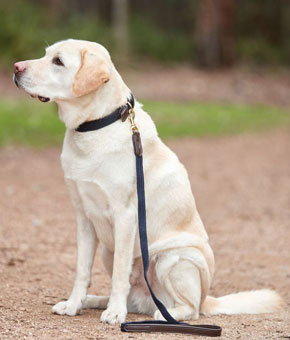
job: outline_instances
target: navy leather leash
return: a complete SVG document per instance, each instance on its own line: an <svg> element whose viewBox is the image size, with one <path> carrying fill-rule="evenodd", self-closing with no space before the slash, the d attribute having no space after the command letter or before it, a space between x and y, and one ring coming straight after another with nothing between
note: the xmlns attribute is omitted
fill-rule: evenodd
<svg viewBox="0 0 290 340"><path fill-rule="evenodd" d="M134 104L135 104L133 95L132 94L125 105L119 108L109 115L103 118L96 120L83 123L75 131L82 132L97 130L113 123L121 118L124 122L127 118L130 120L132 135L132 139L136 161L137 194L138 202L138 218L140 245L143 263L144 273L144 278L153 300L158 309L166 320L167 321L157 320L151 320L132 322L126 322L121 324L121 331L126 332L161 332L182 333L215 337L221 336L221 327L213 325L193 325L186 323L179 322L172 317L162 302L157 298L152 290L147 277L147 273L149 268L149 257L146 222L146 208L144 182L143 159L143 152L140 134L134 120L135 116L134 109Z"/></svg>

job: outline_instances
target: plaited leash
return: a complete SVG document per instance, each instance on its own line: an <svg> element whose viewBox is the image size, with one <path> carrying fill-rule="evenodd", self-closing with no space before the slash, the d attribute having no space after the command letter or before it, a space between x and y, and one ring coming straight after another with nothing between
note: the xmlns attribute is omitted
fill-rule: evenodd
<svg viewBox="0 0 290 340"><path fill-rule="evenodd" d="M160 300L155 295L148 281L147 274L149 266L149 257L146 222L146 209L144 183L143 160L143 153L140 133L134 121L135 116L134 105L135 104L133 95L132 94L125 105L119 108L109 115L103 118L94 121L82 123L76 130L79 132L83 132L95 130L102 128L112 123L121 118L123 122L128 118L131 125L132 139L136 161L137 194L138 202L138 218L140 245L144 271L144 278L153 300L158 309L166 320L166 321L151 320L132 322L126 322L121 324L121 331L126 332L159 332L182 333L215 337L221 336L221 327L214 325L193 325L180 322L174 319Z"/></svg>

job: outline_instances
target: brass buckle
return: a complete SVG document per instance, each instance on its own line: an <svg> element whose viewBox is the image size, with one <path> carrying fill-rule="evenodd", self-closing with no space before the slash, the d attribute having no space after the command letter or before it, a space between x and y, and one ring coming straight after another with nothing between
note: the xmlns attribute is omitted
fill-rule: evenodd
<svg viewBox="0 0 290 340"><path fill-rule="evenodd" d="M128 105L130 106L128 118L130 122L131 127L131 131L133 135L134 133L139 131L136 125L135 124L134 120L135 118L135 113L134 109L130 103L128 101Z"/></svg>

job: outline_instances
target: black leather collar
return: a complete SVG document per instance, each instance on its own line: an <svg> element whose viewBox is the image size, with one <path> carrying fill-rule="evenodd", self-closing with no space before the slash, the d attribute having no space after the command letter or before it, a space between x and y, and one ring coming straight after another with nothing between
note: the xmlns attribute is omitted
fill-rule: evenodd
<svg viewBox="0 0 290 340"><path fill-rule="evenodd" d="M96 130L100 129L109 125L120 119L124 122L127 118L129 113L129 110L134 107L135 103L134 97L132 93L131 94L129 99L128 99L126 104L118 108L110 114L102 118L82 123L76 130L76 131L80 132L84 132Z"/></svg>

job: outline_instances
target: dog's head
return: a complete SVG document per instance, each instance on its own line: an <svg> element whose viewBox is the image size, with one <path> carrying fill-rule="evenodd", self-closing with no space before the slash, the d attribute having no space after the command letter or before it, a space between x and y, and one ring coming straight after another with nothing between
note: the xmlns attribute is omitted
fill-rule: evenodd
<svg viewBox="0 0 290 340"><path fill-rule="evenodd" d="M78 97L84 96L97 90L110 79L110 67L111 65L110 56L107 50L99 44L91 42L75 40L68 40L59 42L47 48L45 56L39 59L24 61L15 63L14 68L14 82L20 88L22 88L33 97L38 97L42 102L53 101L69 100Z"/></svg>

